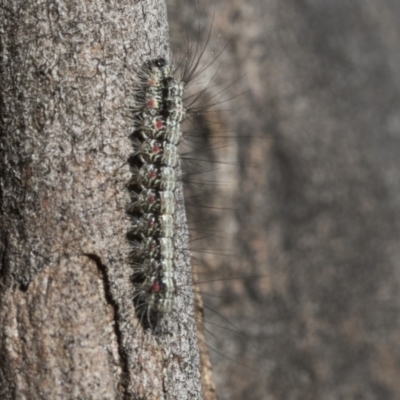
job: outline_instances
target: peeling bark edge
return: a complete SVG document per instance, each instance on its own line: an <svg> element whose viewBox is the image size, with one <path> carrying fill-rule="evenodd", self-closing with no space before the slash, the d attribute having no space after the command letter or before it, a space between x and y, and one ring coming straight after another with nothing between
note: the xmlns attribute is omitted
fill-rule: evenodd
<svg viewBox="0 0 400 400"><path fill-rule="evenodd" d="M119 381L119 390L122 394L122 398L129 398L128 394L129 374L128 361L128 357L124 350L122 342L122 334L120 325L118 305L114 300L111 292L110 287L111 286L107 272L107 267L102 263L101 258L94 254L83 254L95 263L98 269L101 274L104 285L104 296L108 304L113 308L114 312L114 329L118 344L119 362L121 370L121 377Z"/></svg>

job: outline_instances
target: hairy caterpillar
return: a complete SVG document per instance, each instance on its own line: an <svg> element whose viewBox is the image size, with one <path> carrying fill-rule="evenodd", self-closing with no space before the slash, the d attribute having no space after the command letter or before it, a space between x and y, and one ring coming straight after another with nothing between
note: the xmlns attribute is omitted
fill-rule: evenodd
<svg viewBox="0 0 400 400"><path fill-rule="evenodd" d="M128 234L132 247L131 257L134 268L135 303L140 317L144 315L149 325L156 314L167 314L171 312L176 290L176 281L174 275L175 250L174 245L174 217L176 205L175 191L179 177L177 169L179 163L178 146L182 137L181 123L186 113L182 103L184 84L175 79L167 62L163 57L145 63L141 73L141 84L138 91L138 108L135 112L136 127L133 139L135 151L130 161L133 171L133 176L128 186L131 193L131 203L128 210L132 218L132 228Z"/></svg>
<svg viewBox="0 0 400 400"><path fill-rule="evenodd" d="M177 289L174 266L177 250L174 244L174 217L177 201L175 191L181 178L179 168L181 164L178 147L183 137L181 124L187 116L205 112L211 105L198 104L204 93L204 89L190 98L184 106L184 90L205 70L199 66L206 47L200 47L198 42L195 48L188 47L184 59L174 65L162 57L146 61L139 71L139 83L134 93L135 105L132 109L134 122L134 131L131 137L134 151L129 160L132 173L132 177L127 185L131 199L127 211L132 219L132 226L127 235L131 246L130 262L134 270L133 281L135 290L134 297L135 305L139 318L148 326L152 326L160 315L170 314ZM177 77L179 68L182 75Z"/></svg>

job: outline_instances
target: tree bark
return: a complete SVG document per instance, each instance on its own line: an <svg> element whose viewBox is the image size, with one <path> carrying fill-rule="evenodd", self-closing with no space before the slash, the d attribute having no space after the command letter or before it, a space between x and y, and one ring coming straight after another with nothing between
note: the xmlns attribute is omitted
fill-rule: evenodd
<svg viewBox="0 0 400 400"><path fill-rule="evenodd" d="M130 177L127 161L132 149L128 135L134 131L129 113L137 70L146 59L170 55L165 3L158 1L76 1L2 0L0 9L1 55L1 139L0 326L0 398L9 399L201 399L202 395L185 212L182 200L177 215L178 236L175 243L182 250L177 267L179 292L172 316L163 319L156 332L144 331L136 318L132 298L131 268L126 261L129 248L125 235L129 228L129 219L125 211L129 198L125 185Z"/></svg>

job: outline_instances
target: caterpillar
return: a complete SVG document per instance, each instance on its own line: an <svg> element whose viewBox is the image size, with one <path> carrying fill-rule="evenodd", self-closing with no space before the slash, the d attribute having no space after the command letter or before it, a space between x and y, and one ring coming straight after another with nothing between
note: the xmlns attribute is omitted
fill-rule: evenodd
<svg viewBox="0 0 400 400"><path fill-rule="evenodd" d="M127 235L131 248L130 263L133 267L132 281L134 288L133 295L136 311L141 322L147 327L154 327L161 316L172 313L175 297L182 287L176 283L174 259L181 250L174 245L174 236L176 229L173 222L177 199L175 193L178 182L184 178L177 167L185 161L177 146L193 138L197 141L202 141L204 128L199 132L183 132L182 125L183 121L208 112L211 107L222 102L213 95L210 100L205 100L212 78L208 80L206 87L190 95L186 95L186 100L190 99L190 104L185 106L185 89L195 82L219 56L226 47L209 61L202 60L211 34L210 28L204 47L199 41L192 46L185 42L184 59L172 64L163 57L147 60L138 72L138 86L134 93L135 106L131 108L134 132L131 137L133 152L129 161L132 177L127 186L130 196L130 202L127 211L131 218L131 228ZM198 174L198 162L195 161L190 174ZM213 147L207 144L206 153ZM194 191L193 186L189 191L192 196ZM196 153L200 150L196 142ZM213 160L200 160L208 163ZM204 148L200 149L204 157Z"/></svg>
<svg viewBox="0 0 400 400"><path fill-rule="evenodd" d="M140 83L136 96L138 106L134 111L135 128L132 137L134 151L129 162L133 173L132 178L127 185L131 198L131 203L127 209L132 221L131 230L127 234L132 249L130 260L134 268L133 282L135 290L134 297L136 309L141 320L145 320L148 325L152 325L157 316L171 312L176 291L176 280L174 276L174 260L175 256L174 237L174 217L176 206L175 189L180 178L178 170L179 160L178 146L182 138L181 123L185 116L185 110L183 103L184 82L174 78L173 73L166 59L161 57L145 63L139 75Z"/></svg>

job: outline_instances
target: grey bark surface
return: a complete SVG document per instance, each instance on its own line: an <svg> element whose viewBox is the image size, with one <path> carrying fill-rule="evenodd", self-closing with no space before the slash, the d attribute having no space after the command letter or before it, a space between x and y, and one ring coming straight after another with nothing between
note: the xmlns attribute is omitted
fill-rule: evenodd
<svg viewBox="0 0 400 400"><path fill-rule="evenodd" d="M217 137L225 136L210 158L235 164L213 168L206 180L224 183L209 199L208 205L227 209L203 210L204 218L195 217L194 230L217 231L199 262L209 269L208 279L250 275L254 278L209 283L200 288L220 300L214 307L247 335L243 336L231 331L219 331L212 324L208 327L220 340L210 336L208 344L230 359L211 351L219 399L319 400L324 399L396 400L400 398L400 319L399 273L400 257L400 5L396 0L282 0L221 1L192 4L168 0L170 19L184 31L195 32L199 19L205 32L214 24L207 52L216 54L228 42L227 48L207 71L211 78L216 71L217 86L208 88L209 97L236 81L226 92L226 98L243 94L215 108L228 110L213 115L219 126L207 125L212 118L199 116L199 124L208 127L202 147L213 146ZM221 253L221 247L230 249L230 258L210 254ZM221 324L221 319L210 314L205 319ZM216 243L215 236L226 238L223 245ZM217 6L212 24L213 3ZM177 33L175 46L179 48L179 37Z"/></svg>
<svg viewBox="0 0 400 400"><path fill-rule="evenodd" d="M0 195L0 399L202 399L199 360L193 302L186 221L182 200L177 215L178 232L176 246L181 250L177 265L179 290L173 314L162 320L156 332L144 331L136 318L132 300L131 268L127 262L129 246L125 236L130 224L125 209L130 200L125 186L131 175L126 161L133 149L129 137L133 130L129 110L133 102L133 88L137 83L136 74L143 61L160 56L169 57L169 35L164 1L130 1L73 1L3 0L0 5L1 180Z"/></svg>

